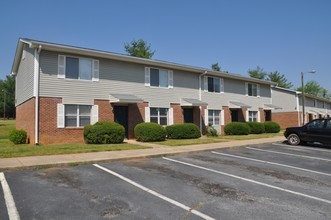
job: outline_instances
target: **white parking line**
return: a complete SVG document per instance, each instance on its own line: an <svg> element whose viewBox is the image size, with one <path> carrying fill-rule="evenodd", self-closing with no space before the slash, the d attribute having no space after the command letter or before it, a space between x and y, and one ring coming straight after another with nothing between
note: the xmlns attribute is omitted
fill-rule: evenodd
<svg viewBox="0 0 331 220"><path fill-rule="evenodd" d="M117 177L139 188L142 190L147 192L153 195L170 203L183 209L204 219L209 220L217 220L213 218L196 210L185 205L167 197L139 184L117 173L111 170L101 166L97 164L92 164L96 167Z"/></svg>
<svg viewBox="0 0 331 220"><path fill-rule="evenodd" d="M289 193L308 198L322 202L324 202L330 204L331 204L331 201L325 199L312 196L298 192L275 186L268 184L260 182L250 179L242 177L227 173L219 171L204 167L189 163L173 159L165 157L163 157L163 159L177 163L193 167L204 170L212 172L241 180L259 185L260 185L274 189Z"/></svg>
<svg viewBox="0 0 331 220"><path fill-rule="evenodd" d="M285 144L273 143L271 144L277 146L282 146L287 148L289 149L293 149L297 148L300 149L309 150L318 151L331 153L331 148L330 150L326 150L320 149L312 148L297 146L289 146Z"/></svg>
<svg viewBox="0 0 331 220"><path fill-rule="evenodd" d="M268 164L280 166L294 169L309 172L323 175L330 176L331 176L331 174L307 169L302 168L288 165L277 163L261 160L256 159L252 158L239 156L235 155L228 154L212 151L213 154L223 155L224 156L237 158L239 159L243 159L258 162L266 164Z"/></svg>
<svg viewBox="0 0 331 220"><path fill-rule="evenodd" d="M248 149L259 151L272 153L286 155L296 157L306 158L311 159L320 160L324 161L331 162L331 160L323 158L314 157L301 155L294 154L281 152L268 150L265 150L257 148L249 147L245 147Z"/></svg>
<svg viewBox="0 0 331 220"><path fill-rule="evenodd" d="M6 180L4 173L0 172L0 180L2 187L4 195L4 197L7 208L8 215L10 220L19 220L20 218L18 211L17 211L15 203L9 186Z"/></svg>

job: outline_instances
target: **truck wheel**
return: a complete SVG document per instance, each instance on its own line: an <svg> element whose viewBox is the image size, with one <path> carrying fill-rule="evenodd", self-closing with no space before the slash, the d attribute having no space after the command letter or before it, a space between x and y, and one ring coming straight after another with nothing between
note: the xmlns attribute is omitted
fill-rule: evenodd
<svg viewBox="0 0 331 220"><path fill-rule="evenodd" d="M292 145L299 145L301 141L298 135L293 133L294 134L290 134L287 139L289 144Z"/></svg>

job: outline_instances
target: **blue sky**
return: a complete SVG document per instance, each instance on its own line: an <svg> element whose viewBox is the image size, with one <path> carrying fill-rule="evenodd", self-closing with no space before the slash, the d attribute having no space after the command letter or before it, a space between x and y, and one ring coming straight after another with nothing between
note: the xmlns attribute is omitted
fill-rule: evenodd
<svg viewBox="0 0 331 220"><path fill-rule="evenodd" d="M210 68L211 64L218 62L222 70L248 76L247 69L254 69L259 66L268 72L277 71L285 75L288 80L293 83L295 87L300 86L300 72L315 69L317 74L305 74L305 81L314 80L331 92L331 0L189 0L158 0L123 0L119 1L103 0L88 1L60 0L30 0L26 1L10 0L2 0L0 4L0 78L4 79L10 73L18 38L22 37L51 42L109 51L119 53L125 53L123 44L141 38L149 42L156 51L153 58L188 65Z"/></svg>

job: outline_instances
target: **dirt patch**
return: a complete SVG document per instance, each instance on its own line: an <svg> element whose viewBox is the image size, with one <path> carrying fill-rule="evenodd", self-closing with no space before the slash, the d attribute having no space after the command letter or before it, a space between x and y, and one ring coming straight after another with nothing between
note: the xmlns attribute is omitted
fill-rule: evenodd
<svg viewBox="0 0 331 220"><path fill-rule="evenodd" d="M37 173L37 176L50 182L51 182L57 186L62 187L71 188L75 188L80 189L82 184L81 183L77 175L77 174L74 173L65 168L60 168L54 167L56 168L51 168L44 170L41 171Z"/></svg>
<svg viewBox="0 0 331 220"><path fill-rule="evenodd" d="M101 216L105 218L111 218L116 217L120 215L124 212L128 210L129 207L128 204L120 200L115 200L117 201L111 201L109 205L109 208L104 210L101 212Z"/></svg>
<svg viewBox="0 0 331 220"><path fill-rule="evenodd" d="M247 202L252 202L255 200L246 193L238 190L218 183L210 183L207 179L203 178L198 178L192 175L185 173L173 170L168 167L140 162L131 162L127 163L127 165L134 165L134 166L151 172L158 173L178 179L185 181L189 185L195 186L201 190L205 193L212 196L221 197L238 201Z"/></svg>
<svg viewBox="0 0 331 220"><path fill-rule="evenodd" d="M327 186L330 187L329 185L308 177L304 177L292 174L288 172L284 171L275 170L266 168L262 168L254 166L247 166L240 163L235 162L235 161L212 158L212 157L197 155L191 155L190 158L205 161L214 163L218 164L234 166L247 170L256 174L260 174L268 176L274 177L281 180L288 180L300 182L310 184L315 184L323 186Z"/></svg>

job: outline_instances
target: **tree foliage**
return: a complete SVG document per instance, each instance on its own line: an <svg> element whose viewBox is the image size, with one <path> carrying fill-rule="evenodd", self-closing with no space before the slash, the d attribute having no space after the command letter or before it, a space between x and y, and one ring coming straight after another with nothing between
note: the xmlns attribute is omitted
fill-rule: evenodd
<svg viewBox="0 0 331 220"><path fill-rule="evenodd" d="M13 118L15 118L16 114L15 113L15 77L10 75L8 75L5 80L0 80L0 117ZM5 109L5 113L4 111Z"/></svg>
<svg viewBox="0 0 331 220"><path fill-rule="evenodd" d="M221 71L221 68L218 63L215 63L211 65L211 68L215 71Z"/></svg>
<svg viewBox="0 0 331 220"><path fill-rule="evenodd" d="M250 77L259 79L264 80L266 80L274 82L280 87L289 89L290 88L294 85L286 79L284 74L282 74L277 71L272 72L268 73L258 66L257 67L256 69L249 69L248 72L250 76Z"/></svg>
<svg viewBox="0 0 331 220"><path fill-rule="evenodd" d="M265 72L262 68L261 69L258 65L256 69L249 69L248 72L250 77L259 79L264 80L266 79L267 73L268 72Z"/></svg>
<svg viewBox="0 0 331 220"><path fill-rule="evenodd" d="M330 99L330 94L328 90L324 88L318 83L315 81L308 81L304 86L304 92L311 95L323 98ZM302 91L302 87L299 87L295 90L299 91Z"/></svg>
<svg viewBox="0 0 331 220"><path fill-rule="evenodd" d="M155 52L156 51L151 49L151 45L146 41L142 40L144 39L140 39L138 40L134 40L129 43L125 43L124 46L126 52L130 55L136 57L151 59Z"/></svg>
<svg viewBox="0 0 331 220"><path fill-rule="evenodd" d="M274 82L276 82L278 87L286 88L288 89L292 87L294 85L290 82L288 82L284 75L284 74L279 73L278 71L273 71L275 72L270 72L267 76L267 80Z"/></svg>

